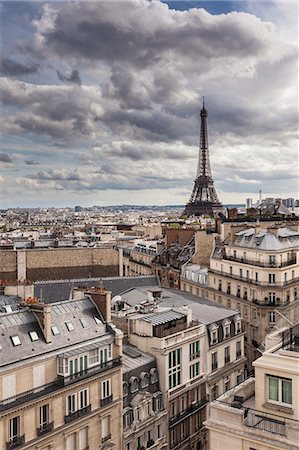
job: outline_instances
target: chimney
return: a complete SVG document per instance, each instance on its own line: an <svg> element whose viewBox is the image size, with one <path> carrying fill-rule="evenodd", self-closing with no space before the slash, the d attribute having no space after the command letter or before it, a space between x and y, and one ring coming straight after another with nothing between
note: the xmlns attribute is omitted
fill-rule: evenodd
<svg viewBox="0 0 299 450"><path fill-rule="evenodd" d="M97 288L93 288L86 291L84 293L90 295L91 298L96 307L99 311L103 318L106 323L111 323L111 291L106 291L104 287L101 287Z"/></svg>
<svg viewBox="0 0 299 450"><path fill-rule="evenodd" d="M51 343L52 339L51 324L52 326L51 313L51 304L45 304L37 303L33 300L38 300L33 298L26 301L21 302L21 305L29 308L35 315L45 339L46 343Z"/></svg>

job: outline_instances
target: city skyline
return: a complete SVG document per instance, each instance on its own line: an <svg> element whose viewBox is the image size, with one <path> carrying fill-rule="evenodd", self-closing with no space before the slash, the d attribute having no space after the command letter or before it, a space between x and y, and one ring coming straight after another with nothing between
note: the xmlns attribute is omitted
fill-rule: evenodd
<svg viewBox="0 0 299 450"><path fill-rule="evenodd" d="M260 188L264 197L297 197L298 185L297 121L298 117L297 57L298 7L297 2L231 2L227 1L149 2L144 0L131 2L24 2L1 2L2 34L1 84L2 112L0 162L0 202L2 207L29 206L56 206L130 204L159 205L184 204L188 201L196 173L199 135L199 115L204 94L209 115L209 142L212 173L221 203L244 203L247 196L257 200Z"/></svg>

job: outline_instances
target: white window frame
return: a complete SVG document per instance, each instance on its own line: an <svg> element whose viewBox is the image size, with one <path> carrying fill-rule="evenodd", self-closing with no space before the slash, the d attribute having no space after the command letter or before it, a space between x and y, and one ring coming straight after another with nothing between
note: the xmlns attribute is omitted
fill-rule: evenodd
<svg viewBox="0 0 299 450"><path fill-rule="evenodd" d="M105 399L110 397L112 394L112 382L111 378L110 378L101 382L101 399Z"/></svg>
<svg viewBox="0 0 299 450"><path fill-rule="evenodd" d="M91 366L95 364L99 363L99 348L97 348L89 351L88 360L88 365Z"/></svg>
<svg viewBox="0 0 299 450"><path fill-rule="evenodd" d="M172 389L180 385L182 381L181 378L181 357L182 349L180 348L170 352L168 355L168 377L169 389Z"/></svg>
<svg viewBox="0 0 299 450"><path fill-rule="evenodd" d="M293 380L291 379L285 378L281 378L274 375L266 375L267 379L267 401L275 404L287 406L291 407L293 403ZM291 383L291 397L292 402L290 403L285 402L282 400L283 382L287 382ZM276 400L270 399L270 378L275 378L278 382L278 400Z"/></svg>
<svg viewBox="0 0 299 450"><path fill-rule="evenodd" d="M74 413L77 409L77 397L76 393L73 393L67 396L66 397L66 415L69 415ZM71 397L71 409L69 409L69 400Z"/></svg>
<svg viewBox="0 0 299 450"><path fill-rule="evenodd" d="M89 390L88 388L84 388L78 392L78 410L80 410L86 408L89 404Z"/></svg>

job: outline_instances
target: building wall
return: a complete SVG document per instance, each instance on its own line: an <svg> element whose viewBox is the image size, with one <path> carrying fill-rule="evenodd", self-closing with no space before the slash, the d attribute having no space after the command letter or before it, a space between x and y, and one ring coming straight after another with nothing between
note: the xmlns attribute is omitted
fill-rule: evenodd
<svg viewBox="0 0 299 450"><path fill-rule="evenodd" d="M197 231L195 234L195 253L192 258L192 262L199 265L203 267L208 267L210 262L210 258L213 247L213 234L207 233L204 229L203 231Z"/></svg>
<svg viewBox="0 0 299 450"><path fill-rule="evenodd" d="M86 249L74 248L72 249L38 249L22 250L22 262L24 262L24 251L26 254L26 277L32 281L40 280L61 279L108 276L117 276L119 271L118 264L118 253L115 249L90 248ZM22 263L22 269L18 274L17 265L17 251L12 250L0 251L0 277L4 279L8 278L12 279L23 278L24 272L24 268Z"/></svg>

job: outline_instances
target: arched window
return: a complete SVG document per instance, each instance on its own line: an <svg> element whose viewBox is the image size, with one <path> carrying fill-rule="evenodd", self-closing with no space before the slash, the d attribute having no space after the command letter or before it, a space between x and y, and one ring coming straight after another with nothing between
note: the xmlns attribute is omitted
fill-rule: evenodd
<svg viewBox="0 0 299 450"><path fill-rule="evenodd" d="M144 388L148 386L149 384L149 377L148 373L144 372L143 371L140 375L141 384L141 388Z"/></svg>
<svg viewBox="0 0 299 450"><path fill-rule="evenodd" d="M131 377L130 380L130 389L131 393L133 393L137 391L138 391L138 379L135 377Z"/></svg>
<svg viewBox="0 0 299 450"><path fill-rule="evenodd" d="M158 372L156 368L152 368L150 371L150 378L151 384L153 384L157 382L158 382Z"/></svg>

